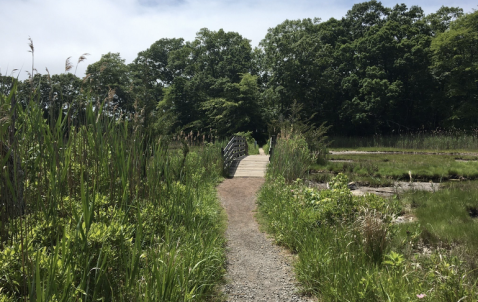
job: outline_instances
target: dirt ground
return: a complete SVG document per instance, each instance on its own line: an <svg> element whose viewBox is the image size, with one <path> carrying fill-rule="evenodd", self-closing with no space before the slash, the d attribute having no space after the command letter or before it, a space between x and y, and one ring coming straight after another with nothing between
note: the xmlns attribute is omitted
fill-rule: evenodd
<svg viewBox="0 0 478 302"><path fill-rule="evenodd" d="M233 178L226 180L218 186L218 194L228 216L228 227L226 233L228 242L227 247L227 283L223 289L228 301L313 301L306 297L301 297L297 292L296 282L289 259L281 248L274 245L271 239L267 238L265 234L259 231L259 227L254 217L256 206L256 194L264 182L264 178Z"/></svg>

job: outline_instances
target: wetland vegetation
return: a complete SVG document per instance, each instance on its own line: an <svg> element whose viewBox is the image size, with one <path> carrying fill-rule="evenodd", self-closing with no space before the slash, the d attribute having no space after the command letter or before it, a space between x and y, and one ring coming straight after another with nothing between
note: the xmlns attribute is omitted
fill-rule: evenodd
<svg viewBox="0 0 478 302"><path fill-rule="evenodd" d="M266 229L273 234L277 243L286 247L298 256L294 268L305 293L316 295L320 300L335 301L406 301L422 299L426 301L474 301L478 298L476 233L477 229L477 181L450 182L436 192L408 191L386 198L371 194L354 196L348 186L349 179L346 174L339 172L328 179L328 189L319 190L309 186L304 180L315 159L311 157L305 140L299 133L279 140L267 174L267 180L259 195L259 218ZM379 171L393 171L372 176L376 178L393 176L392 172L401 169L401 164L416 167L421 160L438 163L456 162L448 157L424 155L414 159L417 155L399 155L397 162L385 166L377 164L378 169L362 173L368 176ZM349 155L356 161L365 160L389 163L383 160L397 155L363 155ZM348 170L350 176L362 176L358 165L356 170ZM296 174L283 174L289 170L295 170L300 167ZM423 177L430 176L424 172Z"/></svg>
<svg viewBox="0 0 478 302"><path fill-rule="evenodd" d="M157 40L127 65L118 52L104 54L100 61L89 64L85 77L78 78L68 57L63 74L40 73L34 68L35 48L31 39L32 68L24 82L10 75L0 75L0 301L209 301L222 298L216 287L225 280L225 220L214 187L222 178L221 142L234 134L246 135L250 154L258 153L260 143L268 153L268 137L279 136L259 199L259 218L278 243L297 254L296 273L306 292L328 301L477 301L477 227L478 169L477 108L478 92L478 11L465 13L458 7L443 7L427 16L420 7L398 4L391 9L373 0L354 5L343 18L288 20L270 29L256 49L240 33L201 28L192 42L179 38ZM385 198L374 195L354 196L348 187L349 180L379 186L418 181L441 182L441 189L436 192L410 191ZM328 154L327 150L394 151L393 153L353 154ZM329 182L329 189L319 191L308 186L311 181ZM79 57L77 64L85 64L88 54Z"/></svg>

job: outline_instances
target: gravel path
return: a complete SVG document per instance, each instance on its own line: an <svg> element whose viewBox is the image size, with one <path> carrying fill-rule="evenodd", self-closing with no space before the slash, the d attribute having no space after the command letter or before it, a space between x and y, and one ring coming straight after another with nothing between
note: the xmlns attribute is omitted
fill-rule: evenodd
<svg viewBox="0 0 478 302"><path fill-rule="evenodd" d="M298 295L292 268L282 249L274 245L271 240L267 238L265 234L260 232L258 225L254 218L254 212L256 208L256 194L264 182L264 178L235 178L227 179L217 187L219 196L228 216L228 227L226 233L228 242L227 261L227 277L228 284L224 286L223 291L227 296L227 301L312 301L311 299Z"/></svg>

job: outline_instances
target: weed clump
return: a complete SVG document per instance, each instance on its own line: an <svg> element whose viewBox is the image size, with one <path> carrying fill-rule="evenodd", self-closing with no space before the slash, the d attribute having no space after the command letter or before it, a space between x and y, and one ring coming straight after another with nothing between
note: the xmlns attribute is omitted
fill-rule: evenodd
<svg viewBox="0 0 478 302"><path fill-rule="evenodd" d="M309 170L311 165L315 162L317 157L309 151L309 147L306 140L302 134L298 133L292 133L281 136L275 147L269 168L268 173L271 177L276 177L283 176L288 181L292 181L298 178L303 178Z"/></svg>

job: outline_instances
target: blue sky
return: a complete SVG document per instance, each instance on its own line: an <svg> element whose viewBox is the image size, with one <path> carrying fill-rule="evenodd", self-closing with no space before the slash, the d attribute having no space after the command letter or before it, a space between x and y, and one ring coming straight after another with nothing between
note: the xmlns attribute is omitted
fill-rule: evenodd
<svg viewBox="0 0 478 302"><path fill-rule="evenodd" d="M298 0L294 1L276 0L235 0L81 0L0 0L0 73L9 75L13 69L21 69L20 78L24 79L27 75L25 71L31 69L31 55L28 51L28 36L32 38L35 48L35 66L39 73L45 73L45 67L53 74L63 72L66 58L71 56L74 63L82 53L91 53L86 61L79 65L77 75L83 76L87 65L100 59L101 55L110 52L118 52L129 64L139 52L146 49L158 39L181 37L187 40L193 40L197 31L205 27L215 31L221 28L227 31L236 31L251 41L255 47L265 35L268 28L273 27L287 19L297 19L318 17L325 21L331 17L340 18L355 4L364 1L336 0ZM423 8L426 14L434 12L443 5L460 7L469 12L478 8L476 0L457 0L452 2L443 0L406 0L398 3L404 3L408 6L417 5ZM393 7L398 1L381 1L385 7Z"/></svg>

